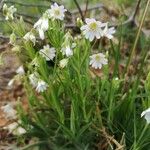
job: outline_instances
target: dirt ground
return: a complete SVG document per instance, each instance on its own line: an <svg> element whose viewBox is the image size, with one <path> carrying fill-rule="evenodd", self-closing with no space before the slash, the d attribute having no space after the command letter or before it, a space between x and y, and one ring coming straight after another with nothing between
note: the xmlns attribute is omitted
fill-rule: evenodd
<svg viewBox="0 0 150 150"><path fill-rule="evenodd" d="M5 118L5 115L2 110L1 107L9 103L16 103L19 97L24 101L26 99L25 97L25 93L21 84L22 83L16 83L11 87L13 88L8 87L8 82L14 77L16 73L16 69L21 65L19 60L17 56L11 51L11 49L7 43L5 44L3 44L0 48L0 54L4 53L3 54L2 61L3 59L3 65L0 66L0 150L9 150L13 149L9 147L9 145L13 146L14 141L12 140L13 136L8 133L8 131L3 130L3 127L15 121L16 120L11 120L11 121Z"/></svg>

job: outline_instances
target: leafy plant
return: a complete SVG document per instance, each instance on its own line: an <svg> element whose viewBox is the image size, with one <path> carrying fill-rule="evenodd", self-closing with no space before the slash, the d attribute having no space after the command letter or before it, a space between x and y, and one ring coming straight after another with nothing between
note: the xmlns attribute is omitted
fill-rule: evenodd
<svg viewBox="0 0 150 150"><path fill-rule="evenodd" d="M18 113L21 121L20 125L27 131L23 135L26 139L36 137L38 141L32 145L27 146L22 149L28 149L38 145L40 149L69 150L73 149L86 150L91 150L100 147L104 149L115 149L145 150L149 148L149 132L150 128L140 117L143 105L145 110L149 105L148 99L149 95L148 91L149 85L149 76L147 77L148 83L145 84L146 92L141 86L140 79L143 74L143 69L147 54L143 49L141 52L141 60L138 66L137 72L133 81L129 74L129 67L140 35L141 27L139 30L132 50L124 70L120 73L120 55L122 35L118 28L119 42L115 44L113 41L114 27L110 28L107 23L102 23L93 19L85 18L85 23L80 20L80 24L81 34L75 35L69 30L65 29L64 18L64 14L67 10L63 6L59 6L55 3L41 17L30 31L24 22L22 18L18 19L10 17L9 25L13 30L13 37L16 36L18 40L11 38L11 42L15 47L19 48L19 53L24 60L23 64L26 71L21 75L28 99L28 111L23 110L21 105L18 106ZM106 51L102 43L105 39L109 45L109 50ZM6 10L5 15L13 15L14 11ZM144 22L144 16L141 24ZM142 49L146 48L143 45ZM112 65L114 61L114 66Z"/></svg>

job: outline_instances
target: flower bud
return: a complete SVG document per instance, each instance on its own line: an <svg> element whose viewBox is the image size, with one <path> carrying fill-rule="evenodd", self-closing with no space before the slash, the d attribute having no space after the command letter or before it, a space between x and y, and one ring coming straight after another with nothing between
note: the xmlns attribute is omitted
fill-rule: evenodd
<svg viewBox="0 0 150 150"><path fill-rule="evenodd" d="M62 68L66 67L68 63L68 59L62 59L59 63L60 68Z"/></svg>
<svg viewBox="0 0 150 150"><path fill-rule="evenodd" d="M83 21L79 18L78 17L76 23L78 27L84 26L83 25Z"/></svg>
<svg viewBox="0 0 150 150"><path fill-rule="evenodd" d="M8 11L8 8L6 4L4 4L3 7L3 12L4 16L6 16Z"/></svg>

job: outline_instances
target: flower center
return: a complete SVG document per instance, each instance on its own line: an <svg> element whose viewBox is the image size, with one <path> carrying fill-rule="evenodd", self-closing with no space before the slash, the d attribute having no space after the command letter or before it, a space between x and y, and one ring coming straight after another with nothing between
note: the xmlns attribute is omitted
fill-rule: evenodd
<svg viewBox="0 0 150 150"><path fill-rule="evenodd" d="M96 61L100 61L100 56L98 55L96 55L95 59Z"/></svg>
<svg viewBox="0 0 150 150"><path fill-rule="evenodd" d="M97 25L96 22L94 22L90 24L90 29L92 30L96 30L97 29Z"/></svg>
<svg viewBox="0 0 150 150"><path fill-rule="evenodd" d="M55 9L54 13L56 16L60 15L60 13L59 9Z"/></svg>
<svg viewBox="0 0 150 150"><path fill-rule="evenodd" d="M50 48L45 48L45 53L48 53L49 49Z"/></svg>

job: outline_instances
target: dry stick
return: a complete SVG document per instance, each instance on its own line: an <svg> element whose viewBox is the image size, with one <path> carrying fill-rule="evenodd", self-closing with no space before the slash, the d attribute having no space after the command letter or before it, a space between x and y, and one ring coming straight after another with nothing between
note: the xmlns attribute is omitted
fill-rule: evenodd
<svg viewBox="0 0 150 150"><path fill-rule="evenodd" d="M106 131L104 127L102 128L104 129L100 129L94 125L92 126L103 134L101 135L104 136L106 139L109 145L111 145L110 141L111 142L112 142L117 146L117 150L121 150L121 148L124 148L124 145L122 145L113 137L115 136L110 136Z"/></svg>
<svg viewBox="0 0 150 150"><path fill-rule="evenodd" d="M85 18L84 20L84 16L80 7L77 1L78 0L74 0L74 2L76 5L80 14L82 20L84 23Z"/></svg>
<svg viewBox="0 0 150 150"><path fill-rule="evenodd" d="M133 57L135 51L139 38L142 28L143 24L145 20L146 15L148 10L148 7L150 3L150 0L147 0L147 2L143 15L140 25L138 30L134 44L130 55L127 63L125 71L126 75L128 75L129 71L129 67L131 63L131 61Z"/></svg>
<svg viewBox="0 0 150 150"><path fill-rule="evenodd" d="M101 8L105 9L105 6L103 4L99 3L97 5L89 6L87 11L90 11L95 10ZM72 11L72 14L76 14L80 12L76 9ZM85 11L83 10L81 9L81 11Z"/></svg>
<svg viewBox="0 0 150 150"><path fill-rule="evenodd" d="M135 24L135 18L138 12L141 1L142 0L138 0L137 4L134 11L131 15L132 16L128 16L130 17L121 25L129 24L127 23L133 23L134 22Z"/></svg>
<svg viewBox="0 0 150 150"><path fill-rule="evenodd" d="M47 5L39 4L30 4L21 2L13 1L5 1L5 3L16 4L17 5L31 7L39 7L42 8L40 7L47 8L51 8Z"/></svg>
<svg viewBox="0 0 150 150"><path fill-rule="evenodd" d="M135 10L134 15L133 13L133 18L131 19L135 20L135 18L138 12L141 2L141 0L138 0Z"/></svg>
<svg viewBox="0 0 150 150"><path fill-rule="evenodd" d="M84 13L84 17L85 17L88 9L89 0L86 0L86 5Z"/></svg>

